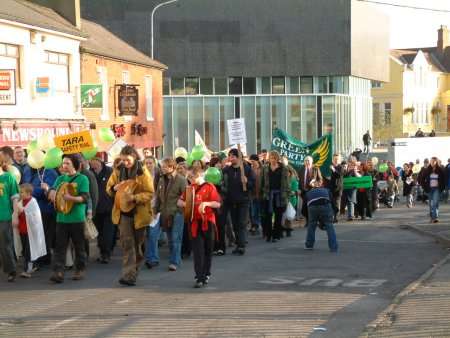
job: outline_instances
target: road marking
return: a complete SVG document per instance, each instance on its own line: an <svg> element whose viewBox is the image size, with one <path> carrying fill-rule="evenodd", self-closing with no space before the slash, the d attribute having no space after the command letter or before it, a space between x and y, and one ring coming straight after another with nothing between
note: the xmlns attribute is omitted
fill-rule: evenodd
<svg viewBox="0 0 450 338"><path fill-rule="evenodd" d="M62 326L70 323L80 319L86 316L87 315L79 315L60 321L59 321L54 324L48 326L41 331L45 332L49 332L54 330Z"/></svg>
<svg viewBox="0 0 450 338"><path fill-rule="evenodd" d="M346 281L341 279L333 278L316 278L294 277L272 277L266 280L259 281L257 282L262 284L277 285L291 285L296 284L299 286L321 286L333 288L339 286L351 288L377 288L388 281L384 279L357 279Z"/></svg>

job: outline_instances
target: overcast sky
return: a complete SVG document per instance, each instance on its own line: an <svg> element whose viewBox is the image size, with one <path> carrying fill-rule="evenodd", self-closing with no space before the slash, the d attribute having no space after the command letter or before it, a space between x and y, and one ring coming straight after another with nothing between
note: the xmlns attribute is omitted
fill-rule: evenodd
<svg viewBox="0 0 450 338"><path fill-rule="evenodd" d="M389 15L391 23L391 31L390 44L391 48L424 47L436 46L437 36L437 31L440 25L446 25L450 30L450 13L441 13L430 11L402 8L390 6L372 4ZM450 11L450 0L375 0L373 1L381 2L404 5L437 9Z"/></svg>

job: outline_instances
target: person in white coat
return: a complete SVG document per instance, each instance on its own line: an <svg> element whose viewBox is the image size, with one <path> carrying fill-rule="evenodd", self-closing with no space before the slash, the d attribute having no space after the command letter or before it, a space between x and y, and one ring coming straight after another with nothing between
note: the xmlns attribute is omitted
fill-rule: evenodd
<svg viewBox="0 0 450 338"><path fill-rule="evenodd" d="M22 245L22 255L24 259L24 270L20 277L29 278L34 270L33 266L33 262L39 258L47 254L46 248L45 237L41 215L38 203L32 196L33 190L33 186L30 184L22 184L20 187L20 200L18 206L18 216L19 222L18 226Z"/></svg>

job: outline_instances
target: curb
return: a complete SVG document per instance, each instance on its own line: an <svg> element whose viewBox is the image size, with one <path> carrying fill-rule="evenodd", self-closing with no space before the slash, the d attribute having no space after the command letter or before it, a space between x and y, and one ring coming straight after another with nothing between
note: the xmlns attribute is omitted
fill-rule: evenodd
<svg viewBox="0 0 450 338"><path fill-rule="evenodd" d="M376 330L381 327L387 327L393 324L395 320L395 311L398 306L402 303L403 299L413 292L427 280L442 266L450 260L450 254L446 254L448 255L435 264L423 274L416 280L411 283L406 287L397 295L395 297L390 305L378 315L376 319L367 325L361 336L362 337L370 337L373 332L374 334ZM419 229L414 229L417 231L423 231ZM433 234L427 233L431 236Z"/></svg>
<svg viewBox="0 0 450 338"><path fill-rule="evenodd" d="M401 227L401 228L405 228L414 231L414 232L434 238L437 242L448 247L450 247L450 238L424 230L412 224L406 224L402 226Z"/></svg>

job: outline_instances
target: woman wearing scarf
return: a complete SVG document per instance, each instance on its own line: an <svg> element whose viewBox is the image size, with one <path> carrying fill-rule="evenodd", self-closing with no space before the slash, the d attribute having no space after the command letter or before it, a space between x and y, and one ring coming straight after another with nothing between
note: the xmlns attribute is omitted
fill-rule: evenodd
<svg viewBox="0 0 450 338"><path fill-rule="evenodd" d="M281 238L282 232L282 217L288 203L290 188L288 169L281 161L280 154L276 151L270 151L269 156L269 163L263 167L262 176L262 192L264 215L263 219L264 225L264 232L267 242L276 242ZM272 222L273 214L275 214L275 220L273 225Z"/></svg>
<svg viewBox="0 0 450 338"><path fill-rule="evenodd" d="M109 196L116 198L112 212L112 219L113 223L118 225L120 233L120 241L123 252L122 276L118 283L128 286L135 286L139 267L144 258L142 250L142 245L145 239L145 228L152 221L151 201L153 196L154 190L152 178L146 167L141 164L139 156L136 150L131 146L126 145L121 151L120 156L121 162L114 170L108 181L106 189ZM122 197L121 194L126 194L127 200L135 206L129 211L122 211L118 200ZM122 185L132 183L133 187L132 191L122 191ZM120 194L115 195L120 190Z"/></svg>

